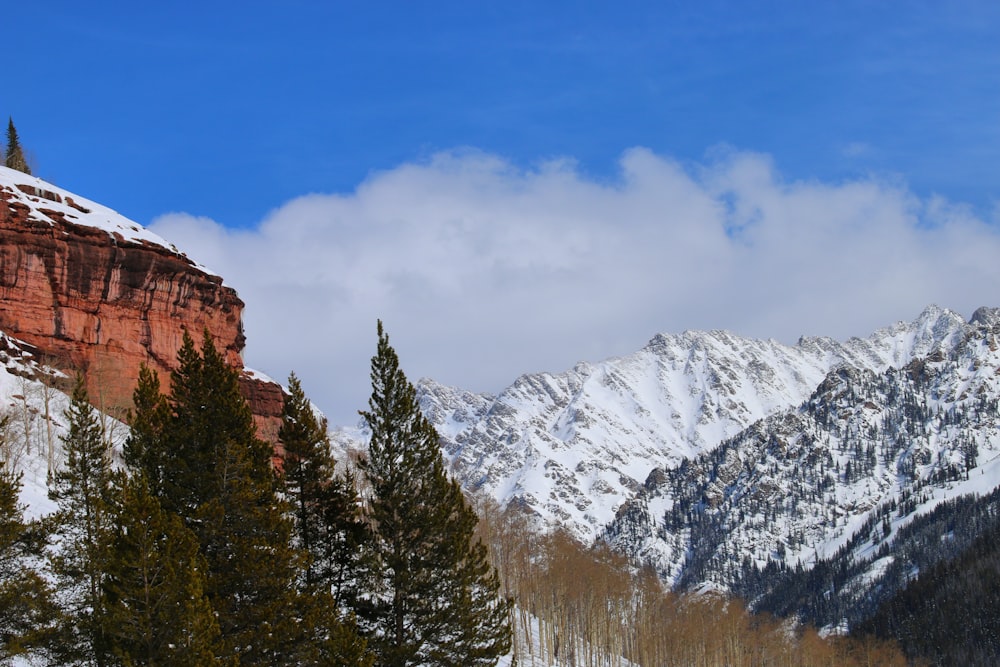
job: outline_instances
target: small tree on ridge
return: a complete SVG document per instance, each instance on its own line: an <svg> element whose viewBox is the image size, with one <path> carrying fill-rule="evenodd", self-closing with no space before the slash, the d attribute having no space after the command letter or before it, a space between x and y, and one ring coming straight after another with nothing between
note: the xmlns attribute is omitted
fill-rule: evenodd
<svg viewBox="0 0 1000 667"><path fill-rule="evenodd" d="M7 147L5 153L5 166L25 173L30 175L31 171L25 158L12 118L9 118L9 122L7 132Z"/></svg>

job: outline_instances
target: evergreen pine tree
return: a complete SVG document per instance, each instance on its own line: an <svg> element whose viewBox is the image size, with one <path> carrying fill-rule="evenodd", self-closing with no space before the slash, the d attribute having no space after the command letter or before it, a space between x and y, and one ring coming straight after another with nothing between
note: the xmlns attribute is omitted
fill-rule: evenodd
<svg viewBox="0 0 1000 667"><path fill-rule="evenodd" d="M302 617L295 584L300 561L300 553L291 546L291 525L285 504L278 498L271 446L257 438L250 410L240 391L238 372L227 364L206 331L200 353L195 350L192 338L186 334L178 357L179 367L171 374L170 417L158 441L145 444L143 459L160 466L161 483L160 504L165 511L178 514L197 539L207 563L205 590L218 619L225 651L223 658L237 660L241 666L298 664L297 655L306 626Z"/></svg>
<svg viewBox="0 0 1000 667"><path fill-rule="evenodd" d="M367 652L367 643L359 634L351 612L356 596L360 544L364 530L358 512L358 502L352 479L336 477L325 420L318 420L296 376L292 374L289 379L289 393L285 401L279 439L284 449L283 474L285 493L293 508L295 542L306 553L305 568L300 577L300 590L305 609L310 611L308 624L314 653L310 659L312 664L370 665L375 657Z"/></svg>
<svg viewBox="0 0 1000 667"><path fill-rule="evenodd" d="M235 664L215 658L221 651L219 626L204 590L205 562L198 550L197 539L176 515L164 512L150 491L143 474L130 478L119 474L117 488L118 496L106 585L106 635L114 655L125 665L181 665L196 667Z"/></svg>
<svg viewBox="0 0 1000 667"><path fill-rule="evenodd" d="M327 587L337 608L357 611L366 569L363 546L371 536L361 514L360 501L356 492L357 484L355 475L348 469L334 478L322 491L322 498L320 502L321 516L319 539L315 549L315 571L319 581Z"/></svg>
<svg viewBox="0 0 1000 667"><path fill-rule="evenodd" d="M9 122L7 132L7 146L5 154L5 166L25 173L30 175L31 172L24 155L12 118L9 118Z"/></svg>
<svg viewBox="0 0 1000 667"><path fill-rule="evenodd" d="M337 608L353 609L357 597L357 578L361 569L360 546L365 538L365 529L359 513L360 501L355 490L355 481L351 474L336 475L325 420L318 420L296 376L292 374L289 379L289 394L285 402L279 440L284 448L283 475L286 496L293 506L296 544L309 555L303 578L304 591L324 590L332 594Z"/></svg>
<svg viewBox="0 0 1000 667"><path fill-rule="evenodd" d="M159 497L162 491L166 453L163 449L164 444L164 432L171 415L169 403L161 392L158 374L143 363L140 367L137 386L133 393L134 409L129 412L130 433L123 447L124 462L132 470L141 472L152 496Z"/></svg>
<svg viewBox="0 0 1000 667"><path fill-rule="evenodd" d="M66 457L65 465L57 471L50 483L49 496L58 506L51 518L54 524L55 550L51 560L64 608L65 618L59 642L63 660L73 664L105 666L109 664L108 647L104 634L105 612L103 590L108 559L111 465L98 416L90 404L82 375L78 375L66 415L70 430L63 438Z"/></svg>
<svg viewBox="0 0 1000 667"><path fill-rule="evenodd" d="M330 453L325 424L318 421L302 389L298 379L293 373L288 380L289 394L285 399L282 422L278 436L283 449L283 477L285 493L292 505L294 518L294 534L298 546L310 556L304 574L304 587L309 588L317 587L319 578L317 560L323 515L321 504L325 487L332 482L334 475L334 462Z"/></svg>
<svg viewBox="0 0 1000 667"><path fill-rule="evenodd" d="M12 472L0 461L0 663L5 663L17 655L38 656L44 653L47 641L54 629L57 612L50 587L34 566L45 547L40 531L24 521L23 510L18 501L20 490L20 476Z"/></svg>
<svg viewBox="0 0 1000 667"><path fill-rule="evenodd" d="M472 540L477 518L466 504L458 486L447 477L439 449L439 438L433 426L420 414L413 387L399 367L399 360L379 322L377 351L371 363L372 393L368 410L361 413L371 432L368 457L359 464L371 488L367 515L372 528L371 551L370 606L362 611L381 667L404 667L412 665L493 665L510 647L508 603L499 599L499 581L487 561L485 547Z"/></svg>
<svg viewBox="0 0 1000 667"><path fill-rule="evenodd" d="M441 519L447 536L439 542L440 552L436 558L437 562L449 564L437 581L437 599L447 600L448 604L442 606L439 622L443 630L442 637L435 642L430 652L431 664L447 667L486 667L495 665L498 657L507 653L511 647L511 601L499 599L500 581L496 570L491 566L486 546L473 536L479 519L466 501L457 480L450 480L442 506Z"/></svg>

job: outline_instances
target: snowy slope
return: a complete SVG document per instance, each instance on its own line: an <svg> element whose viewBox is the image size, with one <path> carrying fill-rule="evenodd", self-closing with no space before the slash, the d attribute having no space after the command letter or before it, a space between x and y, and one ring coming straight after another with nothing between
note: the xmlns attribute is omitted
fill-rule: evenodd
<svg viewBox="0 0 1000 667"><path fill-rule="evenodd" d="M27 518L37 518L48 514L56 508L47 495L47 476L64 462L62 438L68 433L65 414L71 402L67 392L71 391L73 380L60 371L39 363L34 347L0 332L0 418L5 420L0 439L0 460L22 475L21 501ZM128 427L124 423L98 412L107 442L114 452L118 452L128 433ZM65 388L65 392L53 387Z"/></svg>
<svg viewBox="0 0 1000 667"><path fill-rule="evenodd" d="M29 518L37 518L52 511L55 507L48 498L46 482L48 472L62 463L62 442L59 438L66 433L64 414L70 402L67 395L44 384L38 378L44 376L69 381L62 373L37 363L31 347L0 332L0 413L6 420L0 445L1 457L6 465L22 474L21 501Z"/></svg>
<svg viewBox="0 0 1000 667"><path fill-rule="evenodd" d="M186 257L183 252L156 234L109 208L69 192L36 177L0 165L0 190L13 200L28 207L30 219L55 223L55 219L60 215L73 224L100 229L119 241L160 246L175 254ZM216 275L204 266L191 262L194 266L205 273Z"/></svg>
<svg viewBox="0 0 1000 667"><path fill-rule="evenodd" d="M711 450L762 418L800 404L840 364L880 373L940 349L949 349L964 336L969 325L956 313L931 305L914 322L898 324L842 343L828 338L804 338L795 346L740 337L725 331L697 332L655 336L643 349L631 355L591 364L583 363L564 373L525 375L494 397L446 387L425 378L417 384L421 407L443 436L443 450L465 487L487 493L505 505L515 501L538 515L546 524L567 527L585 541L597 537L627 499L636 495L654 469L672 469L684 460Z"/></svg>

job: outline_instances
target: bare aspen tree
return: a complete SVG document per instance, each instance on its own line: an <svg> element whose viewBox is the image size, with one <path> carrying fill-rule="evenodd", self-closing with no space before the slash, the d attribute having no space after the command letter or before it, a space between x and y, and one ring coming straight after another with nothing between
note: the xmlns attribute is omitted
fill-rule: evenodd
<svg viewBox="0 0 1000 667"><path fill-rule="evenodd" d="M5 466L7 470L16 470L25 449L24 443L14 427L16 413L10 409L4 409L0 414L0 465Z"/></svg>
<svg viewBox="0 0 1000 667"><path fill-rule="evenodd" d="M560 531L540 533L529 518L515 508L500 511L488 505L480 511L487 524L480 527L484 541L490 544L493 561L500 572L504 592L514 597L515 657L519 666L602 667L699 667L768 665L774 667L851 666L875 664L905 664L899 650L892 644L849 638L822 638L811 628L792 629L786 622L763 614L752 614L741 601L719 594L712 595L676 594L667 590L651 568L634 566L604 546L586 547Z"/></svg>
<svg viewBox="0 0 1000 667"><path fill-rule="evenodd" d="M37 398L39 384L24 376L19 376L18 381L19 393L11 396L17 403L19 429L25 452L30 455L33 451L33 445L36 439L37 408L33 405Z"/></svg>
<svg viewBox="0 0 1000 667"><path fill-rule="evenodd" d="M104 391L115 378L116 371L102 367L95 367L88 370L88 385L93 405L99 411L103 442L109 451L119 451L128 435L126 423L128 415L129 406L125 405L113 404L108 401Z"/></svg>
<svg viewBox="0 0 1000 667"><path fill-rule="evenodd" d="M513 626L515 630L514 656L519 667L751 667L853 667L878 664L905 665L903 654L894 644L868 639L821 637L815 629L763 614L752 614L741 601L721 594L678 594L669 590L652 567L630 563L604 545L585 546L563 531L541 532L531 517L515 506L500 510L493 501L479 500L476 507L481 519L479 536L489 545L492 561L499 571L504 594L515 599Z"/></svg>
<svg viewBox="0 0 1000 667"><path fill-rule="evenodd" d="M51 387L48 383L39 383L39 391L42 407L42 412L41 416L43 420L45 429L45 437L43 442L41 443L44 447L48 474L54 474L57 466L56 465L57 440L54 428L54 416L52 413L52 401L56 390Z"/></svg>

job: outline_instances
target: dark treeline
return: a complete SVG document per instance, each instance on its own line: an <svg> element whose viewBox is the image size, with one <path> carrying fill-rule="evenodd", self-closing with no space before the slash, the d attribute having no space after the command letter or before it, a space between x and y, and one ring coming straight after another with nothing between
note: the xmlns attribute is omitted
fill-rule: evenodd
<svg viewBox="0 0 1000 667"><path fill-rule="evenodd" d="M412 390L380 325L378 350L372 361L372 397L364 417L373 433L369 454L359 462L360 474L335 469L326 433L293 374L280 432L283 456L276 460L273 446L257 438L252 415L239 390L239 378L206 334L199 350L186 335L166 394L155 373L142 368L120 462L115 461L98 412L90 405L82 376L78 378L66 416L65 461L49 479L49 494L58 509L40 522L25 522L17 500L20 480L7 471L0 480L0 663L19 655L51 665L222 665L465 666L492 665L510 649L510 612L484 544L475 539L476 515L443 468L436 433L418 411Z"/></svg>
<svg viewBox="0 0 1000 667"><path fill-rule="evenodd" d="M993 521L960 555L952 559L941 558L934 564L921 569L917 578L880 606L873 617L858 627L858 632L871 632L878 636L898 640L909 656L936 665L986 666L1000 664L1000 523L995 502L989 506L993 512L974 512L980 520L987 514ZM966 521L954 521L953 530L941 530L933 538L937 543L965 542L958 537Z"/></svg>
<svg viewBox="0 0 1000 667"><path fill-rule="evenodd" d="M756 609L784 616L793 615L820 626L844 624L855 634L874 632L877 636L897 640L909 657L929 660L934 664L998 664L1000 653L996 621L1000 616L1000 580L989 574L1000 560L996 547L1000 531L1000 489L983 496L963 496L941 503L928 514L919 516L896 531L891 542L884 540L868 559L850 558L860 544L870 541L885 520L910 513L909 505L925 500L904 497L901 502L882 506L842 549L808 569L780 567L773 563L762 569L747 567L736 589L753 601ZM854 583L871 567L871 561L891 557L891 561L874 579L861 588Z"/></svg>

